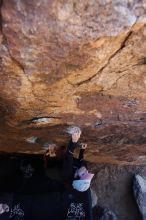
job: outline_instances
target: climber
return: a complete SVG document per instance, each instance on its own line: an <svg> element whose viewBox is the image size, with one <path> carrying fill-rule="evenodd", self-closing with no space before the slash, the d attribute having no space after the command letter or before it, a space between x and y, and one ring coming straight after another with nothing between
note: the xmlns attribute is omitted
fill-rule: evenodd
<svg viewBox="0 0 146 220"><path fill-rule="evenodd" d="M84 160L84 152L87 146L87 144L80 144L79 146L78 142L79 138L80 138L81 132L80 128L76 127L74 127L68 132L70 133L72 137L69 143L65 154L63 168L63 172L64 182L66 186L72 186L72 188L78 191L82 192L88 190L90 186L91 181L94 175L88 172L86 164ZM78 147L78 145L80 150L79 156L77 160L76 161L73 156L74 154L74 149Z"/></svg>

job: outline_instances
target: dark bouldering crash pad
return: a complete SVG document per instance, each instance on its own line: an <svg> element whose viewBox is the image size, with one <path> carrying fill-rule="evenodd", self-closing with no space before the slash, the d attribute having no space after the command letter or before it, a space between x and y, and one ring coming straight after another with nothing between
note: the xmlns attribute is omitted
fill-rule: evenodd
<svg viewBox="0 0 146 220"><path fill-rule="evenodd" d="M68 191L64 186L62 182L50 177L43 169L43 160L41 156L31 159L31 157L27 158L21 157L19 155L19 158L15 157L15 160L13 157L13 163L9 164L15 164L15 167L13 171L13 191L11 194L12 187L8 188L11 183L7 184L7 188L4 187L4 191L8 191L9 193L5 192L0 198L0 203L7 202L9 205L10 211L1 215L0 220L17 220L49 220L92 220L92 213L90 189L85 192L78 192L74 190ZM8 179L8 170L11 168L8 165L6 179ZM17 171L17 176L15 176L15 168ZM5 179L3 179L3 186L4 185ZM8 196L6 201L6 199L4 195ZM12 177L12 171L11 174Z"/></svg>

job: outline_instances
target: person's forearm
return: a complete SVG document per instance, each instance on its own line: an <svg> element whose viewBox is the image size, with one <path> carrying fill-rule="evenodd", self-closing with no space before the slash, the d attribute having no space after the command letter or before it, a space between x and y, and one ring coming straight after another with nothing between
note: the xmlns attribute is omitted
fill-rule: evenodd
<svg viewBox="0 0 146 220"><path fill-rule="evenodd" d="M63 175L64 181L68 181L68 180L72 179L73 173L73 156L74 150L77 144L77 142L73 142L72 139L71 139L68 144L64 159L63 168Z"/></svg>
<svg viewBox="0 0 146 220"><path fill-rule="evenodd" d="M80 162L84 160L84 153L85 149L80 149L79 156L78 161L79 159L79 163Z"/></svg>
<svg viewBox="0 0 146 220"><path fill-rule="evenodd" d="M77 144L77 142L73 142L72 139L71 139L68 144L67 151L72 154L74 153L74 149L76 148Z"/></svg>

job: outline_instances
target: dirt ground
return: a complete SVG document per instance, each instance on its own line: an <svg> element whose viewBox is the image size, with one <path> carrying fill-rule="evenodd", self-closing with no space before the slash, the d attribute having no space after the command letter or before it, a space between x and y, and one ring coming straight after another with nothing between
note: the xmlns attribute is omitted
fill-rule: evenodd
<svg viewBox="0 0 146 220"><path fill-rule="evenodd" d="M92 189L96 192L98 199L97 203L99 206L108 208L113 211L116 215L118 220L140 220L142 219L140 214L136 203L134 199L132 186L132 182L134 174L139 174L143 176L146 176L146 166L142 165L143 166L125 166L109 165L103 164L101 165L89 164L89 169L93 172L95 173L94 179L92 183Z"/></svg>

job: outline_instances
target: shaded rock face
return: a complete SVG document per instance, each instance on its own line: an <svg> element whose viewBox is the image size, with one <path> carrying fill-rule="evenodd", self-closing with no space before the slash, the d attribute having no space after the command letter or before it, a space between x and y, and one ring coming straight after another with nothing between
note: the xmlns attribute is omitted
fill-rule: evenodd
<svg viewBox="0 0 146 220"><path fill-rule="evenodd" d="M110 209L116 216L118 220L141 220L142 216L138 208L138 205L136 200L134 196L133 188L134 184L133 180L134 175L137 174L142 176L145 177L146 169L145 165L132 166L122 165L101 164L90 164L89 167L95 175L91 185L92 187L95 191L98 197L98 206ZM94 211L95 218L93 219L97 219L96 216L98 216L100 212L96 207ZM144 202L143 205L144 207Z"/></svg>
<svg viewBox="0 0 146 220"><path fill-rule="evenodd" d="M42 0L32 1L14 0L10 1L6 0L1 1L1 10L0 55L0 119L1 125L0 142L0 150L7 152L44 152L42 145L45 141L51 141L56 143L59 149L68 139L66 132L67 127L73 125L79 125L83 130L82 141L86 141L89 146L85 156L89 161L128 164L140 164L146 162L146 149L145 145L146 137L146 27L146 9L145 0L141 1L131 0L117 1L105 0L101 1L91 0L80 1L70 0ZM41 141L31 144L26 142L26 139L32 136L37 136Z"/></svg>

